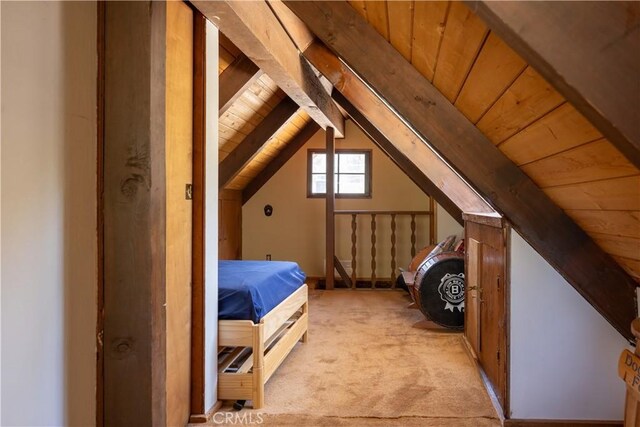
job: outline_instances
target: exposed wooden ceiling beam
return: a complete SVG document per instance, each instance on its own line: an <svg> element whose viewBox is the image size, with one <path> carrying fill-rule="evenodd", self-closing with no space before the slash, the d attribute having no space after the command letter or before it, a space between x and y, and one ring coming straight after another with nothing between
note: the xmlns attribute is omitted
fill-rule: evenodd
<svg viewBox="0 0 640 427"><path fill-rule="evenodd" d="M377 97L363 82L330 51L320 42L316 41L304 52L304 56L319 70L350 103L402 153L419 170L445 194L462 212L476 212L489 213L494 211L474 190L422 141L418 135Z"/></svg>
<svg viewBox="0 0 640 427"><path fill-rule="evenodd" d="M219 117L223 115L235 101L247 89L259 78L262 72L248 57L241 53L236 58L222 73L219 78Z"/></svg>
<svg viewBox="0 0 640 427"><path fill-rule="evenodd" d="M234 177L247 165L264 146L273 135L295 114L299 107L294 101L286 97L259 123L257 127L246 136L243 140L219 165L219 188L221 189L231 182Z"/></svg>
<svg viewBox="0 0 640 427"><path fill-rule="evenodd" d="M339 137L344 137L344 119L341 113L309 65L300 56L298 50L268 5L262 1L209 1L195 0L191 3L215 25L290 97L316 121L322 128L333 127Z"/></svg>
<svg viewBox="0 0 640 427"><path fill-rule="evenodd" d="M505 156L427 80L345 2L320 1L308 2L285 1L286 5L330 48L357 73L435 149L505 216L525 239L591 304L625 337L632 339L628 325L636 316L635 291L636 284L632 278L559 208L512 162Z"/></svg>
<svg viewBox="0 0 640 427"><path fill-rule="evenodd" d="M522 2L468 1L469 7L485 20L490 28L494 31L542 75L636 166L640 167L640 2Z"/></svg>
<svg viewBox="0 0 640 427"><path fill-rule="evenodd" d="M349 115L354 123L395 163L424 193L433 197L456 221L462 225L464 224L461 209L437 186L389 140L374 126L340 92L334 91L332 96L337 102Z"/></svg>
<svg viewBox="0 0 640 427"><path fill-rule="evenodd" d="M310 121L295 136L278 154L244 189L242 193L242 203L245 203L262 188L262 186L272 178L293 156L320 128L317 123Z"/></svg>

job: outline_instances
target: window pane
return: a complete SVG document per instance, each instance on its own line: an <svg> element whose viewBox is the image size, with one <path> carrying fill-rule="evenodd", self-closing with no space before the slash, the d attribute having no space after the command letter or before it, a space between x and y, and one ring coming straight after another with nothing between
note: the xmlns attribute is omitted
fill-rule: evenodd
<svg viewBox="0 0 640 427"><path fill-rule="evenodd" d="M365 173L365 154L346 153L339 154L339 158L340 156L339 165L339 173Z"/></svg>
<svg viewBox="0 0 640 427"><path fill-rule="evenodd" d="M313 174L311 177L312 180L311 185L311 190L312 194L325 194L326 192L326 175L322 174Z"/></svg>
<svg viewBox="0 0 640 427"><path fill-rule="evenodd" d="M338 192L341 194L365 194L365 175L344 175L342 174L338 176L339 183L338 188Z"/></svg>
<svg viewBox="0 0 640 427"><path fill-rule="evenodd" d="M326 157L325 153L312 153L312 173L325 173L326 171Z"/></svg>

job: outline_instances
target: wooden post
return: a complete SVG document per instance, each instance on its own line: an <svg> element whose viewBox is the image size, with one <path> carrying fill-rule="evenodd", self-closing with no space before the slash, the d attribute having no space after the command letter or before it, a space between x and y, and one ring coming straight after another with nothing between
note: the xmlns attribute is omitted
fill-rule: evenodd
<svg viewBox="0 0 640 427"><path fill-rule="evenodd" d="M166 225L166 122L165 92L166 82L166 3L148 2L106 2L105 7L105 30L104 143L104 371L104 426L132 425L145 426L166 425Z"/></svg>
<svg viewBox="0 0 640 427"><path fill-rule="evenodd" d="M351 228L352 230L351 238L352 244L351 250L352 258L352 272L351 276L352 280L352 288L356 288L356 282L357 278L356 274L357 260L357 214L352 214Z"/></svg>
<svg viewBox="0 0 640 427"><path fill-rule="evenodd" d="M391 213L391 275L390 279L392 284L392 288L395 288L396 256L396 215Z"/></svg>
<svg viewBox="0 0 640 427"><path fill-rule="evenodd" d="M326 129L326 257L326 289L334 289L334 267L335 245L335 221L334 212L335 208L334 179L335 139L334 129L328 126Z"/></svg>
<svg viewBox="0 0 640 427"><path fill-rule="evenodd" d="M372 288L376 288L376 214L372 214L371 217L371 267L372 271L371 280L371 284Z"/></svg>

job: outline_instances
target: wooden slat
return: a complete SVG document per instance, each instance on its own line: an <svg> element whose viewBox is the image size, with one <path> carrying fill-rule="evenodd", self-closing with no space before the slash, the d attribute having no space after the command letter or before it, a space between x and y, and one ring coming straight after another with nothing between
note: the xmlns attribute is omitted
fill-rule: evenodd
<svg viewBox="0 0 640 427"><path fill-rule="evenodd" d="M304 53L305 57L334 84L335 88L377 129L389 140L393 141L393 145L420 171L432 182L462 211L481 212L493 212L492 208L481 198L439 157L395 114L358 79L349 68L345 66L342 62L321 43L313 43ZM450 212L457 212L454 208ZM436 194L435 190L430 194Z"/></svg>
<svg viewBox="0 0 640 427"><path fill-rule="evenodd" d="M577 291L605 317L623 336L631 338L628 325L635 317L635 281L607 255L513 163L507 158L434 87L425 79L346 3L325 1L309 2L285 1L288 5L328 47L332 49L406 120L449 162L502 212L530 244L575 287Z"/></svg>
<svg viewBox="0 0 640 427"><path fill-rule="evenodd" d="M334 132L332 128L326 128L326 178L325 211L325 231L326 236L325 243L325 265L326 275L325 279L326 285L326 289L330 290L334 288L334 267L335 245L335 217L334 213L335 207L334 181L335 139Z"/></svg>
<svg viewBox="0 0 640 427"><path fill-rule="evenodd" d="M480 118L518 77L526 67L526 63L498 37L494 33L490 33L460 92L455 105L471 122L476 123Z"/></svg>
<svg viewBox="0 0 640 427"><path fill-rule="evenodd" d="M368 21L378 33L388 41L389 39L389 32L387 8L387 1L367 1L366 3L367 19Z"/></svg>
<svg viewBox="0 0 640 427"><path fill-rule="evenodd" d="M249 320L218 320L218 345L221 346L235 347L239 346L244 347L248 347L252 346L253 341L253 331L254 323Z"/></svg>
<svg viewBox="0 0 640 427"><path fill-rule="evenodd" d="M563 102L563 98L535 71L531 67L527 67L523 73L517 79L477 123L478 128L496 145L502 142L558 106Z"/></svg>
<svg viewBox="0 0 640 427"><path fill-rule="evenodd" d="M592 232L591 235L599 246L600 246L608 253L615 256L624 257L636 260L640 260L640 239L629 237L608 235Z"/></svg>
<svg viewBox="0 0 640 427"><path fill-rule="evenodd" d="M520 168L542 188L620 177L629 176L638 174L638 170L614 147L605 138L534 162L523 166Z"/></svg>
<svg viewBox="0 0 640 427"><path fill-rule="evenodd" d="M570 149L587 142L593 141L602 137L600 133L579 113L569 103L565 103L542 118L524 129L499 145L500 150L516 164L521 165L550 156L565 150Z"/></svg>
<svg viewBox="0 0 640 427"><path fill-rule="evenodd" d="M406 60L411 61L412 34L413 22L413 12L414 6L413 1L391 1L387 3L387 7L389 26L389 39L391 43L402 55Z"/></svg>
<svg viewBox="0 0 640 427"><path fill-rule="evenodd" d="M475 15L461 2L454 1L451 5L435 70L433 84L449 101L454 102L488 33L488 29L482 20Z"/></svg>
<svg viewBox="0 0 640 427"><path fill-rule="evenodd" d="M276 370L284 360L296 343L296 342L300 340L305 333L308 327L308 313L304 313L287 332L264 357L264 381L268 381Z"/></svg>
<svg viewBox="0 0 640 427"><path fill-rule="evenodd" d="M555 187L546 189L545 192L549 197L565 209L615 210L640 210L640 176L634 176L563 186Z"/></svg>
<svg viewBox="0 0 640 427"><path fill-rule="evenodd" d="M219 188L224 188L261 149L265 144L297 110L298 106L291 99L287 98L280 103L263 121L260 125L253 130L220 164L219 171Z"/></svg>
<svg viewBox="0 0 640 427"><path fill-rule="evenodd" d="M595 232L603 234L609 234L629 237L640 238L640 211L612 211L590 210L566 210L567 214L571 217L587 232Z"/></svg>
<svg viewBox="0 0 640 427"><path fill-rule="evenodd" d="M253 180L243 189L242 196L243 204L247 202L252 196L258 192L263 185L267 182L279 171L281 167L289 161L293 155L321 128L314 122L309 122L283 149L261 172L257 174Z"/></svg>
<svg viewBox="0 0 640 427"><path fill-rule="evenodd" d="M323 87L320 81L305 61L300 61L298 51L272 11L265 2L241 2L229 0L212 2L201 0L195 0L191 3L215 25L284 91L322 127L333 127L340 138L344 135L344 120L339 110Z"/></svg>
<svg viewBox="0 0 640 427"><path fill-rule="evenodd" d="M435 198L442 207L459 223L463 226L462 213L460 208L434 183L390 141L357 110L341 93L336 91L332 95L338 103L349 115L354 123L403 171L424 193Z"/></svg>
<svg viewBox="0 0 640 427"><path fill-rule="evenodd" d="M255 80L259 78L261 74L261 70L248 58L244 54L240 54L222 73L219 77L219 116L222 116L230 107Z"/></svg>
<svg viewBox="0 0 640 427"><path fill-rule="evenodd" d="M413 35L412 52L411 61L415 68L424 76L431 81L433 78L441 42L445 27L446 18L450 3L447 1L416 1L414 5Z"/></svg>
<svg viewBox="0 0 640 427"><path fill-rule="evenodd" d="M261 321L264 325L264 339L267 340L272 337L275 332L297 311L308 301L308 288L305 284L290 295L275 308L265 315Z"/></svg>
<svg viewBox="0 0 640 427"><path fill-rule="evenodd" d="M515 3L484 1L471 3L471 7L508 43L530 64L534 67L628 158L631 162L640 168L640 80L640 39L637 28L640 23L640 2L521 2Z"/></svg>

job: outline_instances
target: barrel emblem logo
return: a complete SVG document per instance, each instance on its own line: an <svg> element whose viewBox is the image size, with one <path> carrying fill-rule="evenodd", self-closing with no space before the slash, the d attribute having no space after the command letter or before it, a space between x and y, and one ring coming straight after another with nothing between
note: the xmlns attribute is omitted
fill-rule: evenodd
<svg viewBox="0 0 640 427"><path fill-rule="evenodd" d="M447 273L442 278L439 286L438 291L443 302L445 302L445 310L449 310L453 312L456 309L462 312L465 306L464 299L464 290L465 284L464 273L454 274Z"/></svg>

